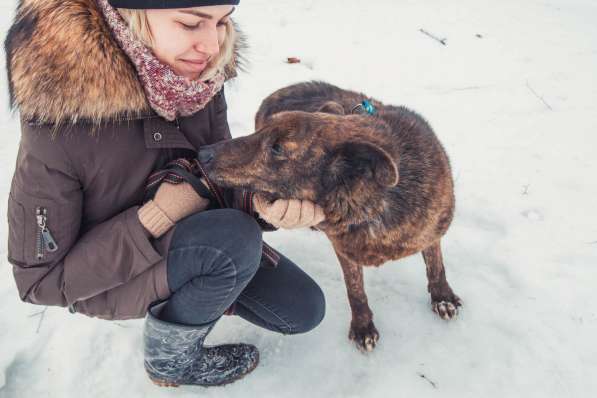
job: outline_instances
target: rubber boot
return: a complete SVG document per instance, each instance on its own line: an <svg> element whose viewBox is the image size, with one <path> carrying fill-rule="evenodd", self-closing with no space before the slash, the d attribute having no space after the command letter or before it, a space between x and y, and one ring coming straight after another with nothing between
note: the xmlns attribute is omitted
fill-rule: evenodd
<svg viewBox="0 0 597 398"><path fill-rule="evenodd" d="M190 385L211 386L227 384L239 379L251 371L257 366L259 359L259 352L255 346L247 344L230 344L214 346L204 346L203 342L218 320L205 325L195 326L185 325L167 322L158 318L160 310L166 302L162 302L149 307L145 321L144 334L144 362L145 368L151 380L157 385L175 387L182 385Z"/></svg>

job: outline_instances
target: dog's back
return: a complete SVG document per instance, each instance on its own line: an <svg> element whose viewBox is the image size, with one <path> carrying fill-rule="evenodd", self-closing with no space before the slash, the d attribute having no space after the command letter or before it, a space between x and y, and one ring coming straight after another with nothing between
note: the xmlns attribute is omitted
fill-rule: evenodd
<svg viewBox="0 0 597 398"><path fill-rule="evenodd" d="M453 183L449 159L442 145L426 120L415 112L404 107L388 106L383 106L378 115L390 126L393 141L398 145L400 182L396 188L389 191L395 209L391 213L398 223L420 224L431 229L424 234L424 230L419 231L430 238L434 236L442 236L447 230L453 218L454 204ZM436 222L429 222L432 218Z"/></svg>
<svg viewBox="0 0 597 398"><path fill-rule="evenodd" d="M256 130L259 130L270 116L283 111L296 111L315 112L320 111L325 104L331 101L335 102L341 105L345 114L350 114L353 107L369 97L361 93L345 90L331 84L319 81L312 81L294 84L278 90L267 97L262 103L255 117L255 124ZM373 100L374 104L382 105L380 101Z"/></svg>

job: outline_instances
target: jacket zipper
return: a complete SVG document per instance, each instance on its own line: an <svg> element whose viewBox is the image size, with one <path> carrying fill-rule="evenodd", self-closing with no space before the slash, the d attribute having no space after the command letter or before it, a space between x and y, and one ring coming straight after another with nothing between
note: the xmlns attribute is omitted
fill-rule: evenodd
<svg viewBox="0 0 597 398"><path fill-rule="evenodd" d="M58 250L58 246L55 241L47 225L47 210L45 207L41 207L37 206L36 209L36 218L38 227L36 241L36 256L37 260L43 259L45 252L54 252Z"/></svg>

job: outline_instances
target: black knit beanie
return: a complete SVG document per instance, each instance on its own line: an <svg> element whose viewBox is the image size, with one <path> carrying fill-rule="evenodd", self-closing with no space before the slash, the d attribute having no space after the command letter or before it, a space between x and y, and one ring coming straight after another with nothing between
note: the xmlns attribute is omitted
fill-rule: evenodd
<svg viewBox="0 0 597 398"><path fill-rule="evenodd" d="M238 5L240 0L108 0L109 4L116 8L141 9L159 9L182 8L205 6L222 5Z"/></svg>

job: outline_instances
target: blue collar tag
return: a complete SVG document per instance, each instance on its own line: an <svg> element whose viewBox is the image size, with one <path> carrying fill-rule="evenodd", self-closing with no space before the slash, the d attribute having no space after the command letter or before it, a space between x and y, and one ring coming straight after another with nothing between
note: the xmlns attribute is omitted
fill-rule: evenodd
<svg viewBox="0 0 597 398"><path fill-rule="evenodd" d="M369 100L363 100L361 104L366 113L370 115L375 115L376 113L376 109L373 105Z"/></svg>

